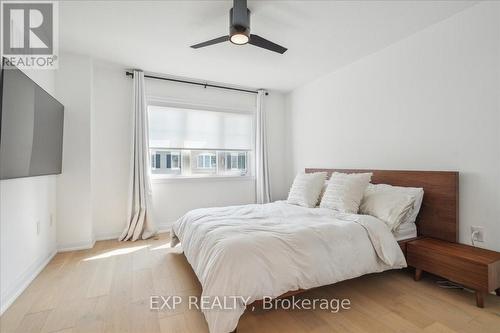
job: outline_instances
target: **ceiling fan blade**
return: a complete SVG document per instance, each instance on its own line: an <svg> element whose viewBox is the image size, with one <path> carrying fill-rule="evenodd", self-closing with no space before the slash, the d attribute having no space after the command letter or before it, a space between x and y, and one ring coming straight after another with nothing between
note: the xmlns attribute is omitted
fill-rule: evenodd
<svg viewBox="0 0 500 333"><path fill-rule="evenodd" d="M193 48L195 49L208 46L224 42L229 41L229 36L223 36L207 41L197 44L191 46L191 48Z"/></svg>
<svg viewBox="0 0 500 333"><path fill-rule="evenodd" d="M250 44L272 51L282 54L286 52L287 48L281 46L261 37L257 35L251 33L249 43Z"/></svg>

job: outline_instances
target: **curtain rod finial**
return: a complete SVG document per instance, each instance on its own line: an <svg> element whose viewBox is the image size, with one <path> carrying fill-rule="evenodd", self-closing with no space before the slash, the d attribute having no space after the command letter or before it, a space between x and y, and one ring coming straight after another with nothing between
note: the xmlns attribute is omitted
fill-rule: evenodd
<svg viewBox="0 0 500 333"><path fill-rule="evenodd" d="M262 89L258 89L257 92L263 92L265 96L268 96L269 94L270 93L266 90L261 88Z"/></svg>

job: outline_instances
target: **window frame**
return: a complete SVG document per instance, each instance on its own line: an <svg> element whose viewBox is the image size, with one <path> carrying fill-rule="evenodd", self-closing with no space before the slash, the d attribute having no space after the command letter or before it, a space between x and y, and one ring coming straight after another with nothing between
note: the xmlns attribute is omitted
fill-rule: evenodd
<svg viewBox="0 0 500 333"><path fill-rule="evenodd" d="M159 183L192 180L212 181L225 180L255 180L254 172L255 164L255 141L256 108L251 108L247 109L243 108L231 107L231 108L218 105L192 103L184 100L176 99L168 99L150 95L146 97L147 102L146 109L148 110L149 106L153 106L169 108L188 109L192 109L202 111L218 112L246 114L251 115L251 149L247 150L235 149L216 149L212 148L194 149L182 149L174 147L149 147L149 141L148 146L151 155L151 151L155 149L171 150L180 152L180 165L184 165L182 150L192 150L215 151L216 167L215 165L216 174L208 174L204 173L196 174L182 175L182 170L185 166L180 166L181 174L152 174L152 183ZM219 152L230 152L232 151L240 153L245 151L246 155L245 162L245 175L235 173L233 174L219 174L219 164L218 157ZM190 164L197 163L197 158L195 162L190 157ZM207 171L212 170L208 168L203 170Z"/></svg>

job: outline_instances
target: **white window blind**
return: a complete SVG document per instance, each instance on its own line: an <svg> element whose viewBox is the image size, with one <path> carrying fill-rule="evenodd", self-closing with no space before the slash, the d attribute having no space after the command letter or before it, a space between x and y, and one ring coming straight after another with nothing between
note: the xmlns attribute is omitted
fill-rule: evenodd
<svg viewBox="0 0 500 333"><path fill-rule="evenodd" d="M252 133L253 123L253 114L201 110L149 105L149 122L150 148L189 149L226 150L253 150L253 137Z"/></svg>

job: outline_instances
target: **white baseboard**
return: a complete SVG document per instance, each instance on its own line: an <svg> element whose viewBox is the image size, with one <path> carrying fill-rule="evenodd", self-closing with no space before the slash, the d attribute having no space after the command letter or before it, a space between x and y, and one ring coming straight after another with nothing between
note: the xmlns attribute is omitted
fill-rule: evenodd
<svg viewBox="0 0 500 333"><path fill-rule="evenodd" d="M117 233L112 233L102 234L96 235L95 238L96 241L111 240L113 239L118 240L118 239L121 235L122 232L115 232Z"/></svg>
<svg viewBox="0 0 500 333"><path fill-rule="evenodd" d="M52 259L58 251L54 250L45 258L40 259L28 268L21 276L16 284L4 292L1 296L0 315L4 313L9 307L39 274Z"/></svg>
<svg viewBox="0 0 500 333"><path fill-rule="evenodd" d="M165 223L167 224L162 224L158 225L158 233L169 233L172 225L174 223Z"/></svg>
<svg viewBox="0 0 500 333"><path fill-rule="evenodd" d="M66 252L70 251L81 250L90 249L94 247L96 241L97 240L93 239L92 240L63 244L58 244L57 252Z"/></svg>

